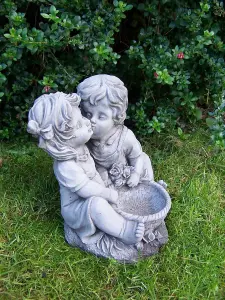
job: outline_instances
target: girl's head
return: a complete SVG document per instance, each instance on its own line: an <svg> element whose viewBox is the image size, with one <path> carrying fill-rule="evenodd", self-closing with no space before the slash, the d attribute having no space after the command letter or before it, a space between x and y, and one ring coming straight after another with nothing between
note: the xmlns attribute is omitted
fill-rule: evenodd
<svg viewBox="0 0 225 300"><path fill-rule="evenodd" d="M45 150L54 158L60 160L65 160L75 158L77 154L75 148L89 140L93 131L90 130L90 122L82 117L78 106L80 102L80 97L76 94L70 94L68 95L61 92L40 96L34 103L33 107L30 109L28 119L29 119L27 131L32 134L39 137L39 147Z"/></svg>
<svg viewBox="0 0 225 300"><path fill-rule="evenodd" d="M126 111L128 103L128 95L127 90L122 81L118 78L114 76L101 74L102 75L96 75L88 78L78 85L77 90L78 95L82 98L81 107L84 114L91 122L93 131L94 132L92 138L96 139L100 138L109 133L112 128L117 125L123 124L126 117Z"/></svg>

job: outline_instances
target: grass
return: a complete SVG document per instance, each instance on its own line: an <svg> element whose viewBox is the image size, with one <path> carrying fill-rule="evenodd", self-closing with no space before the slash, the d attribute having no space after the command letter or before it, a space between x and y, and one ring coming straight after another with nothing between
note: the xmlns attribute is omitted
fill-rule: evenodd
<svg viewBox="0 0 225 300"><path fill-rule="evenodd" d="M199 130L186 141L182 141L174 136L161 136L144 142L144 149L152 157L156 180L163 179L168 183L170 194L172 198L172 209L166 221L169 233L169 242L161 250L159 254L132 265L119 264L113 260L102 259L68 246L64 241L63 232L63 223L60 214L60 203L57 183L53 175L51 159L33 143L22 144L0 144L0 157L4 160L0 170L0 213L1 217L0 234L0 299L103 299L158 299L225 299L225 239L224 235L225 221L224 213L225 201L224 197L225 153L215 151L207 143L207 138L204 131Z"/></svg>

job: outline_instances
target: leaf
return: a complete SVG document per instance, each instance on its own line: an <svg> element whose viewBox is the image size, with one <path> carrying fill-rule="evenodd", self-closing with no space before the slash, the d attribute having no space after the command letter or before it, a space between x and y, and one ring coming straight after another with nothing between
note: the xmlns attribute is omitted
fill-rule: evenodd
<svg viewBox="0 0 225 300"><path fill-rule="evenodd" d="M210 40L208 40L203 43L206 45L211 45L212 43L212 41Z"/></svg>
<svg viewBox="0 0 225 300"><path fill-rule="evenodd" d="M144 11L145 9L145 4L144 3L140 3L139 5L138 3L137 9L141 11Z"/></svg>
<svg viewBox="0 0 225 300"><path fill-rule="evenodd" d="M1 63L3 64L0 64L0 71L7 68L7 65L5 63Z"/></svg>
<svg viewBox="0 0 225 300"><path fill-rule="evenodd" d="M216 24L213 24L211 28L212 30L215 34L219 31L220 31L220 27L218 23L214 23Z"/></svg>
<svg viewBox="0 0 225 300"><path fill-rule="evenodd" d="M195 113L194 113L197 120L201 120L202 118L202 111L198 108L196 108Z"/></svg>
<svg viewBox="0 0 225 300"><path fill-rule="evenodd" d="M223 58L219 58L218 61L219 63L223 64L224 63L224 59Z"/></svg>
<svg viewBox="0 0 225 300"><path fill-rule="evenodd" d="M28 29L27 28L23 28L22 33L23 38L25 36L27 36Z"/></svg>
<svg viewBox="0 0 225 300"><path fill-rule="evenodd" d="M179 126L178 130L178 134L180 137L183 133L183 131Z"/></svg>
<svg viewBox="0 0 225 300"><path fill-rule="evenodd" d="M49 15L45 13L41 13L41 16L44 18L49 19L51 17Z"/></svg>
<svg viewBox="0 0 225 300"><path fill-rule="evenodd" d="M131 10L133 7L133 5L129 4L131 5L128 5L125 7L126 11Z"/></svg>
<svg viewBox="0 0 225 300"><path fill-rule="evenodd" d="M3 35L7 38L11 38L11 35L9 34L5 34Z"/></svg>
<svg viewBox="0 0 225 300"><path fill-rule="evenodd" d="M4 92L0 92L0 98L4 96Z"/></svg>
<svg viewBox="0 0 225 300"><path fill-rule="evenodd" d="M207 123L208 127L211 127L216 124L216 120L212 118L206 118L206 125Z"/></svg>
<svg viewBox="0 0 225 300"><path fill-rule="evenodd" d="M30 49L28 50L32 51L34 47L33 44L28 44L26 45L27 49Z"/></svg>
<svg viewBox="0 0 225 300"><path fill-rule="evenodd" d="M52 15L56 15L58 11L57 9L56 11L56 7L53 5L52 4L50 8L50 12Z"/></svg>

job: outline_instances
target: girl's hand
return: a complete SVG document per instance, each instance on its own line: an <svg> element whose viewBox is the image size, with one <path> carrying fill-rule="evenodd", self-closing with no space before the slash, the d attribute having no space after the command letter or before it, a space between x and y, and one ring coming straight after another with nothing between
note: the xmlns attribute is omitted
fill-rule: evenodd
<svg viewBox="0 0 225 300"><path fill-rule="evenodd" d="M140 180L140 176L137 172L133 172L127 182L127 185L132 188L133 187L137 186Z"/></svg>
<svg viewBox="0 0 225 300"><path fill-rule="evenodd" d="M118 196L118 192L116 190L110 189L110 199L109 197L108 201L114 204L117 204Z"/></svg>

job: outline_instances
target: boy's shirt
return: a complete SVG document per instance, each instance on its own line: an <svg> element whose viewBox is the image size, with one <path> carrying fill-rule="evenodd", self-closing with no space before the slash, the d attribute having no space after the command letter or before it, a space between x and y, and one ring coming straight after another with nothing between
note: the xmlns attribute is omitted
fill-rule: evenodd
<svg viewBox="0 0 225 300"><path fill-rule="evenodd" d="M132 131L125 126L118 126L118 130L114 133L103 143L93 140L89 140L88 145L89 149L96 163L101 166L101 165L108 169L112 166L113 163L117 163L121 162L126 164L126 160L133 159L139 157L142 153L142 148L139 142L136 138ZM117 161L121 159L123 161Z"/></svg>

